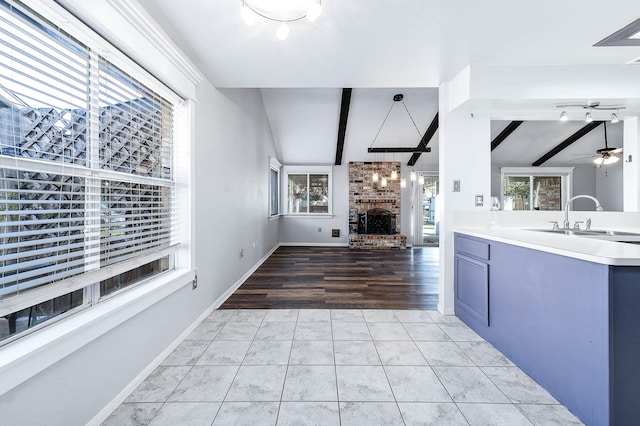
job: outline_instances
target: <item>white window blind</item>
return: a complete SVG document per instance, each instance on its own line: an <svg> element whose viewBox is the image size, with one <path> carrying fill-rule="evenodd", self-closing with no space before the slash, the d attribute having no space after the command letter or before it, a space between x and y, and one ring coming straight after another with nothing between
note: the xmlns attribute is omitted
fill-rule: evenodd
<svg viewBox="0 0 640 426"><path fill-rule="evenodd" d="M134 78L19 3L0 0L0 316L138 268L143 264L165 257L174 250L175 194L173 154L174 105Z"/></svg>

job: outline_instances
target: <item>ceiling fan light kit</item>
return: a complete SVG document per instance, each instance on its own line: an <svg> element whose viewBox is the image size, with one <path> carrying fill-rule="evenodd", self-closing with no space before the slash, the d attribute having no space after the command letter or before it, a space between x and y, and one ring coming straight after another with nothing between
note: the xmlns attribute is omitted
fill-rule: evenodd
<svg viewBox="0 0 640 426"><path fill-rule="evenodd" d="M241 15L246 24L250 26L254 25L259 17L272 21L280 23L276 31L276 37L281 40L286 40L290 32L289 23L307 18L311 22L315 21L322 13L322 0L314 0L308 9L304 12L289 16L279 16L276 12L267 10L263 8L258 7L248 0L242 0Z"/></svg>

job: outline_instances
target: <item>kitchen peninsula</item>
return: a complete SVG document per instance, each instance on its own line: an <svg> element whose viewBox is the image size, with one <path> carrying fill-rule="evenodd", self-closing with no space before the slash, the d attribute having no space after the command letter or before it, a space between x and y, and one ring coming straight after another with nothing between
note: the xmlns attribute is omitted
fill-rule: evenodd
<svg viewBox="0 0 640 426"><path fill-rule="evenodd" d="M601 239L536 230L528 230L505 227L459 227L455 229L454 279L456 315L509 358L588 425L636 424L640 390L640 286L640 244L611 241L619 238L612 234Z"/></svg>

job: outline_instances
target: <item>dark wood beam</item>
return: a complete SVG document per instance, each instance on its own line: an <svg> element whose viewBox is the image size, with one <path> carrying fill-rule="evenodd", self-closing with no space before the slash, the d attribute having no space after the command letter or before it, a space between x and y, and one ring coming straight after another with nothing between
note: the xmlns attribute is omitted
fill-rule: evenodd
<svg viewBox="0 0 640 426"><path fill-rule="evenodd" d="M523 123L523 121L511 121L494 139L491 143L491 151L495 150L495 149Z"/></svg>
<svg viewBox="0 0 640 426"><path fill-rule="evenodd" d="M350 107L350 103L352 88L343 88L342 91L341 108L340 112L339 125L336 150L335 165L341 165L343 153L346 130L349 111Z"/></svg>
<svg viewBox="0 0 640 426"><path fill-rule="evenodd" d="M422 152L430 152L430 147L428 151L426 150L427 146L437 130L439 125L439 113L437 112L434 117L427 130L423 136L416 149L420 148L424 149L413 153L407 164L410 166L414 166L420 157Z"/></svg>
<svg viewBox="0 0 640 426"><path fill-rule="evenodd" d="M419 146L415 148L388 147L382 147L368 148L368 153L415 153L432 152L430 147Z"/></svg>
<svg viewBox="0 0 640 426"><path fill-rule="evenodd" d="M584 126L552 149L537 160L531 165L536 167L541 165L566 148L593 130L603 123L603 121L594 121Z"/></svg>

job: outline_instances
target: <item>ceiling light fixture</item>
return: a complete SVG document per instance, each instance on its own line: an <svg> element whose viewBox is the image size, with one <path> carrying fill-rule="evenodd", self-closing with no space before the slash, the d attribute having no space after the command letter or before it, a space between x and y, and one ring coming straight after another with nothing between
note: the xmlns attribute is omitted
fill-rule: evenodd
<svg viewBox="0 0 640 426"><path fill-rule="evenodd" d="M619 161L619 157L612 155L606 154L601 155L603 156L598 157L593 160L596 165L598 166L605 165L609 165L615 163Z"/></svg>
<svg viewBox="0 0 640 426"><path fill-rule="evenodd" d="M617 113L617 109L616 112L612 112L611 117L611 123L618 123L619 121L619 119Z"/></svg>
<svg viewBox="0 0 640 426"><path fill-rule="evenodd" d="M410 180L413 182L415 182L417 178L415 171L412 170L410 173Z"/></svg>
<svg viewBox="0 0 640 426"><path fill-rule="evenodd" d="M593 122L593 117L590 111L587 111L585 114L585 120L583 120L587 123L589 123Z"/></svg>
<svg viewBox="0 0 640 426"><path fill-rule="evenodd" d="M583 103L577 102L579 103L569 103L557 104L556 107L562 109L560 116L560 121L567 121L569 118L566 109L575 108L586 110L585 117L585 122L589 123L593 122L593 111L604 110L612 111L611 116L611 122L615 123L619 122L618 111L627 108L622 105L603 105L599 102L589 102Z"/></svg>
<svg viewBox="0 0 640 426"><path fill-rule="evenodd" d="M400 181L400 187L402 188L406 188L407 184L406 178L401 178Z"/></svg>
<svg viewBox="0 0 640 426"><path fill-rule="evenodd" d="M241 16L247 25L252 25L256 23L258 16L268 20L280 23L276 32L277 39L284 40L288 37L289 31L289 23L300 20L305 19L305 18L312 22L318 18L322 12L322 0L313 0L311 6L306 10L297 14L289 16L280 16L275 13L256 6L247 0L242 0Z"/></svg>

